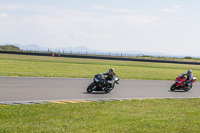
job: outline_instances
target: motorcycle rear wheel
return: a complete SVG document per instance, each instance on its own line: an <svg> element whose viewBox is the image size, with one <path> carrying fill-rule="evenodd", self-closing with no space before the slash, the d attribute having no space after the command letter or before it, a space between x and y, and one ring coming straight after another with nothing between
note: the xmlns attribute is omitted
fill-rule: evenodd
<svg viewBox="0 0 200 133"><path fill-rule="evenodd" d="M93 83L92 83L88 86L87 91L89 93L93 92L94 88L95 87L97 86Z"/></svg>
<svg viewBox="0 0 200 133"><path fill-rule="evenodd" d="M186 87L185 90L185 91L189 91L192 87L192 83L190 86L190 88Z"/></svg>
<svg viewBox="0 0 200 133"><path fill-rule="evenodd" d="M109 93L114 87L114 84L112 88L106 88L105 93Z"/></svg>
<svg viewBox="0 0 200 133"><path fill-rule="evenodd" d="M170 90L173 91L176 89L176 84L175 83L171 86Z"/></svg>

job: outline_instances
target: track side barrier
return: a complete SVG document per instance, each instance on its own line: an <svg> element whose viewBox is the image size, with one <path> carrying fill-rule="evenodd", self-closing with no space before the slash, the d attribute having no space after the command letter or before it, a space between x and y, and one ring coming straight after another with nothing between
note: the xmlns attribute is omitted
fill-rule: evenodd
<svg viewBox="0 0 200 133"><path fill-rule="evenodd" d="M81 58L98 59L115 60L129 61L133 61L148 62L166 63L172 63L181 64L185 64L200 65L200 62L195 62L179 61L164 60L152 59L145 59L133 58L117 57L111 57L99 56L85 55L69 54L59 54L53 53L53 54L51 53L45 53L29 52L25 52L9 51L0 51L0 53L13 54L31 55L44 56L52 56L54 54L54 58L55 57L66 57L77 58Z"/></svg>

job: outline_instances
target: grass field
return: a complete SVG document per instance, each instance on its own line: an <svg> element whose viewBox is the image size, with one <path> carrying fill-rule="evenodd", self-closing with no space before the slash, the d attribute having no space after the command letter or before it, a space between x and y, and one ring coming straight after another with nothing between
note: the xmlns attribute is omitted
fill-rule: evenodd
<svg viewBox="0 0 200 133"><path fill-rule="evenodd" d="M11 133L16 132L20 133L35 132L54 132L58 133L67 132L81 133L96 132L103 133L101 132L110 133L121 133L140 132L145 133L149 132L154 133L167 133L165 132L174 133L191 133L200 132L200 99L149 99L147 100L131 100L121 101L99 102L69 104L60 104L52 103L44 104L24 105L4 106L0 105L0 132L5 133L9 132Z"/></svg>
<svg viewBox="0 0 200 133"><path fill-rule="evenodd" d="M81 133L93 132L120 133L140 132L145 133L149 132L154 133L170 132L177 133L188 133L200 132L200 99L147 99L145 100L133 100L119 101L99 102L67 104L45 103L47 104L17 105L0 105L0 133L11 133L15 132L19 133L36 132L53 132L60 133L64 132ZM72 58L52 57L32 56L22 55L0 54L0 76L21 76L44 77L61 77L84 78L92 78L95 74L107 71L110 68L115 68L116 74L122 79L140 79L163 80L174 80L179 75L187 71L187 69L192 69L195 77L200 78L200 66L196 65L166 64L168 63L148 63L144 62L122 61L105 60L83 59Z"/></svg>
<svg viewBox="0 0 200 133"><path fill-rule="evenodd" d="M94 74L105 72L110 68L114 68L117 75L122 79L138 79L161 80L173 80L179 75L187 71L187 69L192 69L195 77L200 78L200 66L198 65L173 64L163 63L136 62L134 61L119 61L107 60L85 59L72 58L58 57L53 57L22 55L4 54L0 54L0 76L20 76L43 77L61 77L84 78L93 78Z"/></svg>

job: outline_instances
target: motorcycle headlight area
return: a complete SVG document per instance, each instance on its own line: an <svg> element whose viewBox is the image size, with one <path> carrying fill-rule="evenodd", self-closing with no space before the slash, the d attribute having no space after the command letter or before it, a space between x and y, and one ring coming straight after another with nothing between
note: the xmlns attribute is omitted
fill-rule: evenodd
<svg viewBox="0 0 200 133"><path fill-rule="evenodd" d="M183 81L179 81L176 79L177 84L178 83L181 83Z"/></svg>
<svg viewBox="0 0 200 133"><path fill-rule="evenodd" d="M99 81L95 76L94 80L97 82Z"/></svg>

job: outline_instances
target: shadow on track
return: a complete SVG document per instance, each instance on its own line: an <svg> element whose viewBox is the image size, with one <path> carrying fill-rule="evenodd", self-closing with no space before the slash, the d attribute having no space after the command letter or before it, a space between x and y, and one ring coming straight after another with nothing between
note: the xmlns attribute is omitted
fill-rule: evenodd
<svg viewBox="0 0 200 133"><path fill-rule="evenodd" d="M81 92L84 94L98 94L96 95L101 94L110 94L108 93L102 92L98 91L100 92L94 92L90 93L86 92Z"/></svg>
<svg viewBox="0 0 200 133"><path fill-rule="evenodd" d="M184 93L182 92L187 92L189 91L179 90L173 90L175 91L168 90L168 92L175 92L175 93L179 92Z"/></svg>

